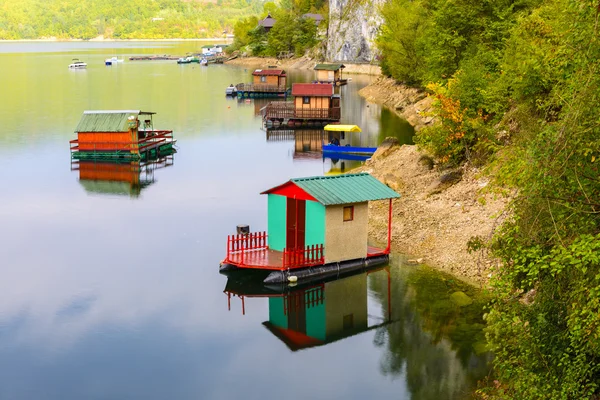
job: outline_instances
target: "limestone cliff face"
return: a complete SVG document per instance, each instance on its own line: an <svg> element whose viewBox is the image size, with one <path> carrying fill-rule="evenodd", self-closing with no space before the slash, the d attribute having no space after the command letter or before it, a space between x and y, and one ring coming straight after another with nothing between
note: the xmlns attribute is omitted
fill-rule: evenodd
<svg viewBox="0 0 600 400"><path fill-rule="evenodd" d="M332 61L361 62L372 62L377 54L374 44L374 40L383 21L379 11L385 0L329 0L329 22L327 52L327 60Z"/></svg>

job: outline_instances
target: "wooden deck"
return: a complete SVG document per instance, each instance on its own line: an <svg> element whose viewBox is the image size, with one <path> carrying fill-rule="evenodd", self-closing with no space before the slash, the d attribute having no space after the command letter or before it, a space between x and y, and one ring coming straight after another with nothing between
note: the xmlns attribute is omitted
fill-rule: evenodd
<svg viewBox="0 0 600 400"><path fill-rule="evenodd" d="M239 97L285 97L287 91L287 87L278 85L260 84L246 83L240 83L235 86L236 88L238 98Z"/></svg>
<svg viewBox="0 0 600 400"><path fill-rule="evenodd" d="M325 108L295 108L294 102L288 101L276 101L268 104L265 108L263 118L266 120L278 120L282 121L287 120L310 120L333 121L339 121L341 116L341 111L339 107Z"/></svg>
<svg viewBox="0 0 600 400"><path fill-rule="evenodd" d="M293 263L284 262L284 252L267 249L260 249L256 250L251 250L229 254L223 263L234 265L239 268L280 271L291 269L296 269L322 265L324 264L324 260L314 260L308 257L300 259L295 259ZM387 254L384 249L368 246L367 258L375 257Z"/></svg>

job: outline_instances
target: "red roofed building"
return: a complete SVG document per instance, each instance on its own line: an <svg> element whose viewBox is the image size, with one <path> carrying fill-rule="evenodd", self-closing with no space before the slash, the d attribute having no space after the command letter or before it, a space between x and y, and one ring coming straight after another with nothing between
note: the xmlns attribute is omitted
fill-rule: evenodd
<svg viewBox="0 0 600 400"><path fill-rule="evenodd" d="M323 84L301 83L296 83L292 85L292 96L303 96L326 97L331 97L333 94L333 85L329 84Z"/></svg>

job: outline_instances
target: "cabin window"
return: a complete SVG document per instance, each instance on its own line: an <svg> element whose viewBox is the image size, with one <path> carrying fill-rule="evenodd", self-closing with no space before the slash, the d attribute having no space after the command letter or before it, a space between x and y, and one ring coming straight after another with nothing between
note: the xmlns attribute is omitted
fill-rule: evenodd
<svg viewBox="0 0 600 400"><path fill-rule="evenodd" d="M352 221L354 216L354 206L347 206L343 208L343 221Z"/></svg>
<svg viewBox="0 0 600 400"><path fill-rule="evenodd" d="M303 99L303 104L310 104L310 97L306 96L304 96Z"/></svg>
<svg viewBox="0 0 600 400"><path fill-rule="evenodd" d="M353 314L349 314L344 316L343 317L343 329L346 330L354 328L353 318Z"/></svg>
<svg viewBox="0 0 600 400"><path fill-rule="evenodd" d="M260 82L264 82L262 83L266 82L266 76L261 76L260 78Z"/></svg>

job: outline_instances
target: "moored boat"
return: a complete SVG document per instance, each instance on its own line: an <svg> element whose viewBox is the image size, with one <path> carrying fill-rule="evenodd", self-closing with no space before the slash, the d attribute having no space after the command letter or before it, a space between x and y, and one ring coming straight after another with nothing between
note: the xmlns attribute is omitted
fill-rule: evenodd
<svg viewBox="0 0 600 400"><path fill-rule="evenodd" d="M188 56L186 57L182 57L177 60L177 64L185 64L196 63L200 63L200 59L198 57L192 56Z"/></svg>
<svg viewBox="0 0 600 400"><path fill-rule="evenodd" d="M226 88L226 96L235 96L237 95L237 91L236 87L232 84L230 84L230 86Z"/></svg>
<svg viewBox="0 0 600 400"><path fill-rule="evenodd" d="M87 68L87 63L80 61L77 59L73 59L72 62L68 67L71 69L83 69Z"/></svg>
<svg viewBox="0 0 600 400"><path fill-rule="evenodd" d="M323 129L327 132L329 132L331 137L328 144L324 144L322 148L324 157L326 157L337 154L372 155L377 149L377 147L352 146L349 138L346 138L346 133L350 133L354 132L359 133L363 131L356 125L346 125L328 124ZM335 132L339 132L339 137L332 134Z"/></svg>

